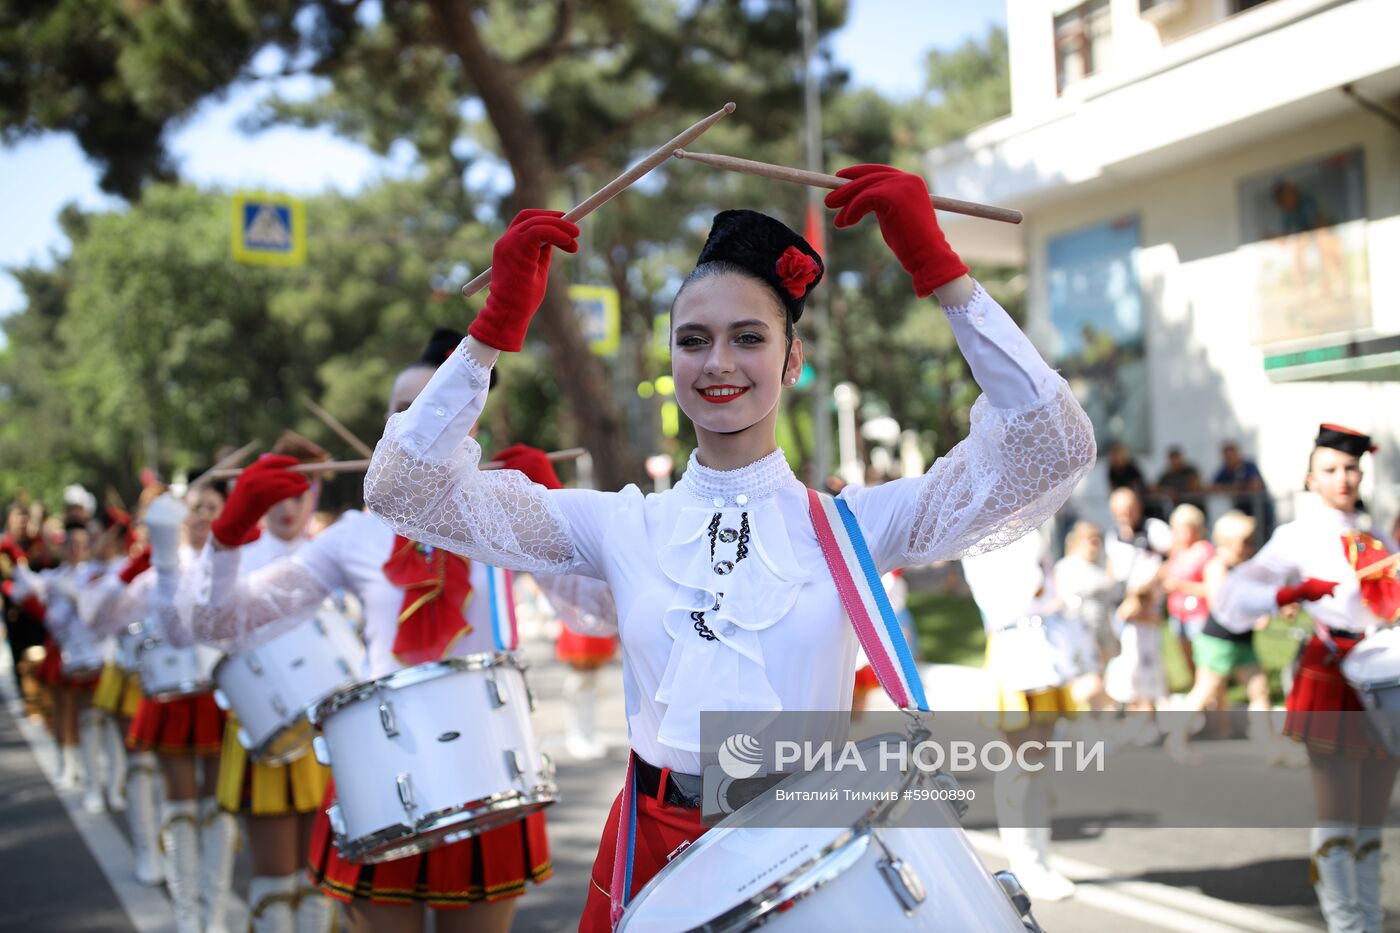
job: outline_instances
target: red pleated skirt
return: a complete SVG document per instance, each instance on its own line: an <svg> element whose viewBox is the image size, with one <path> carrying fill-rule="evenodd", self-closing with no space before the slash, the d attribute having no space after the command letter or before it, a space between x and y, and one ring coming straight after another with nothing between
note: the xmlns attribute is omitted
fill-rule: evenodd
<svg viewBox="0 0 1400 933"><path fill-rule="evenodd" d="M214 701L212 692L205 692L170 701L159 701L143 696L127 735L127 747L137 751L154 751L160 755L214 757L220 754L226 715Z"/></svg>
<svg viewBox="0 0 1400 933"><path fill-rule="evenodd" d="M1337 754L1360 758L1388 758L1383 746L1377 741L1368 724L1364 706L1358 694L1345 679L1340 666L1342 660L1359 642L1360 638L1334 637L1337 649L1335 653L1315 634L1302 649L1298 670L1286 703L1287 710L1283 730L1284 734L1307 745L1310 751L1320 754Z"/></svg>
<svg viewBox="0 0 1400 933"><path fill-rule="evenodd" d="M701 823L701 810L673 806L650 796L637 795L636 800L636 820L632 880L629 902L669 861L670 856L684 843L694 842L709 829ZM620 792L612 806L604 828L591 874L588 895L579 926L580 933L610 933L610 895L622 796ZM697 897L703 898L705 892L697 892Z"/></svg>
<svg viewBox="0 0 1400 933"><path fill-rule="evenodd" d="M452 844L433 849L425 854L368 865L356 864L340 858L326 810L336 799L333 778L314 821L308 856L308 874L327 896L346 903L359 899L374 904L399 905L422 905L435 909L461 909L475 902L491 902L522 895L528 881L540 883L553 874L543 812Z"/></svg>
<svg viewBox="0 0 1400 933"><path fill-rule="evenodd" d="M617 640L613 637L599 637L583 635L564 627L556 640L556 658L561 662L591 666L599 666L611 660L616 651Z"/></svg>

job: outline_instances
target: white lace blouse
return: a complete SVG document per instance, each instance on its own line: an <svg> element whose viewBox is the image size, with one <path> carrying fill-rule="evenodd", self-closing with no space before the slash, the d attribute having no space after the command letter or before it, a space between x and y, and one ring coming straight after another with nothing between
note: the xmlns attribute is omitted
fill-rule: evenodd
<svg viewBox="0 0 1400 933"><path fill-rule="evenodd" d="M700 710L845 710L850 704L857 647L810 525L806 495L780 451L732 472L710 470L692 458L681 481L667 493L645 495L634 485L614 493L585 490L545 490L514 470L479 471L481 449L468 433L486 404L490 351L470 339L442 366L410 409L391 418L366 476L367 506L408 537L506 567L555 574L572 572L605 580L614 592L623 648L625 699L632 747L649 763L698 774ZM988 551L1015 540L1055 512L1095 460L1094 440L1088 420L1061 378L1049 368L1008 316L979 286L967 305L946 310L958 342L985 394L972 409L970 435L923 476L841 493L863 530L880 571Z"/></svg>

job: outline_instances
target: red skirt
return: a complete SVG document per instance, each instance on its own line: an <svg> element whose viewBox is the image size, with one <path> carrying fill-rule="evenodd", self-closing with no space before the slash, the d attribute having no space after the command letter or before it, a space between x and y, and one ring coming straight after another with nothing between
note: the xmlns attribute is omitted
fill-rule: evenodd
<svg viewBox="0 0 1400 933"><path fill-rule="evenodd" d="M636 799L635 845L629 902L669 861L669 857L684 843L693 842L709 829L701 823L700 808L690 809L667 804L654 797L638 795ZM579 933L610 933L610 894L622 796L620 792L612 806L601 837L598 853L591 872L588 895L579 926Z"/></svg>
<svg viewBox="0 0 1400 933"><path fill-rule="evenodd" d="M95 692L101 672L96 672L89 676L77 679L64 675L62 668L62 658L60 646L52 636L47 635L44 644L44 658L39 667L36 675L40 682L55 688L66 688L86 692Z"/></svg>
<svg viewBox="0 0 1400 933"><path fill-rule="evenodd" d="M612 659L615 653L617 641L614 637L598 637L583 635L564 627L556 640L556 658L561 662L586 666L600 666Z"/></svg>
<svg viewBox="0 0 1400 933"><path fill-rule="evenodd" d="M220 754L226 715L215 702L211 691L169 701L161 701L143 697L128 732L126 745L134 751L154 751L159 755L215 757Z"/></svg>
<svg viewBox="0 0 1400 933"><path fill-rule="evenodd" d="M441 846L423 854L370 865L355 864L340 858L326 811L336 798L333 779L313 824L308 857L308 876L328 896L346 903L357 899L385 905L422 905L435 909L457 909L469 907L473 902L492 902L523 894L527 880L539 883L553 875L543 812L450 845Z"/></svg>
<svg viewBox="0 0 1400 933"><path fill-rule="evenodd" d="M1342 660L1359 642L1360 638L1334 637L1338 651L1334 654L1318 636L1314 635L1303 648L1292 688L1286 702L1287 711L1283 728L1284 734L1307 745L1310 751L1320 754L1342 754L1348 757L1367 758L1386 758L1387 754L1370 729L1365 708L1358 694L1345 679L1340 666Z"/></svg>

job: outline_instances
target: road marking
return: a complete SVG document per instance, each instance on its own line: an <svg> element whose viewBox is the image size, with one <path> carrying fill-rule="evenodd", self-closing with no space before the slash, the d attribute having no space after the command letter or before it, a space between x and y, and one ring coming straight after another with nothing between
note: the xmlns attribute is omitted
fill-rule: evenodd
<svg viewBox="0 0 1400 933"><path fill-rule="evenodd" d="M144 886L135 877L134 868L135 858L129 843L112 822L113 818L125 818L115 814L89 814L81 806L81 790L63 790L57 785L58 762L57 748L50 734L26 715L22 702L16 694L10 654L0 650L0 696L35 758L41 772L66 811L76 831L94 858L137 933L172 933L175 929L173 913L163 887ZM230 893L227 921L228 930L240 930L248 927L246 903L235 893Z"/></svg>
<svg viewBox="0 0 1400 933"><path fill-rule="evenodd" d="M1078 885L1074 900L1184 933L1235 933L1242 930L1254 933L1322 933L1322 928L1222 900L1194 891L1154 882L1115 880L1115 873L1100 866L1064 856L1051 856L1052 867L1072 880L1094 882ZM996 833L968 830L967 835L977 849L1004 858L1004 849Z"/></svg>

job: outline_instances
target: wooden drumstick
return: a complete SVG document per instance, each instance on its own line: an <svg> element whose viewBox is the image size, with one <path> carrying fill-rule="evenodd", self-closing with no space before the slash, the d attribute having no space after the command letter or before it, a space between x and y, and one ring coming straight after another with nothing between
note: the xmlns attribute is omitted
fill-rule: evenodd
<svg viewBox="0 0 1400 933"><path fill-rule="evenodd" d="M236 475L240 470L229 468L238 463L256 450L259 445L259 441L255 440L246 444L219 460L208 470L189 483L188 490L194 490L213 480L223 478L227 475Z"/></svg>
<svg viewBox="0 0 1400 933"><path fill-rule="evenodd" d="M287 472L298 473L346 473L365 472L371 463L369 459L300 464L285 468ZM553 462L567 462L581 457L587 452L585 448L577 447L548 453L547 458ZM212 479L234 478L244 471L241 469L212 470L206 476ZM506 465L499 461L491 461L481 465L480 469L485 470L501 469Z"/></svg>
<svg viewBox="0 0 1400 933"><path fill-rule="evenodd" d="M736 103L728 102L721 109L693 125L651 153L579 204L564 214L564 219L575 222L586 216L669 159L674 152L697 139L722 118L736 110ZM462 295L467 298L482 290L489 283L491 270L489 266L461 288Z"/></svg>
<svg viewBox="0 0 1400 933"><path fill-rule="evenodd" d="M846 184L848 180L836 176L730 156L691 152L680 148L674 152L675 158L693 161L724 170L821 188L836 189ZM939 210L1013 224L1021 224L1024 215L1017 210L933 195L931 199L934 207Z"/></svg>
<svg viewBox="0 0 1400 933"><path fill-rule="evenodd" d="M311 412L357 452L366 458L372 457L373 450L355 435L330 413L309 398L304 398L303 403Z"/></svg>
<svg viewBox="0 0 1400 933"><path fill-rule="evenodd" d="M1400 553L1398 553L1371 564L1356 573L1356 580L1361 581L1375 576L1382 575L1393 567L1400 563Z"/></svg>

